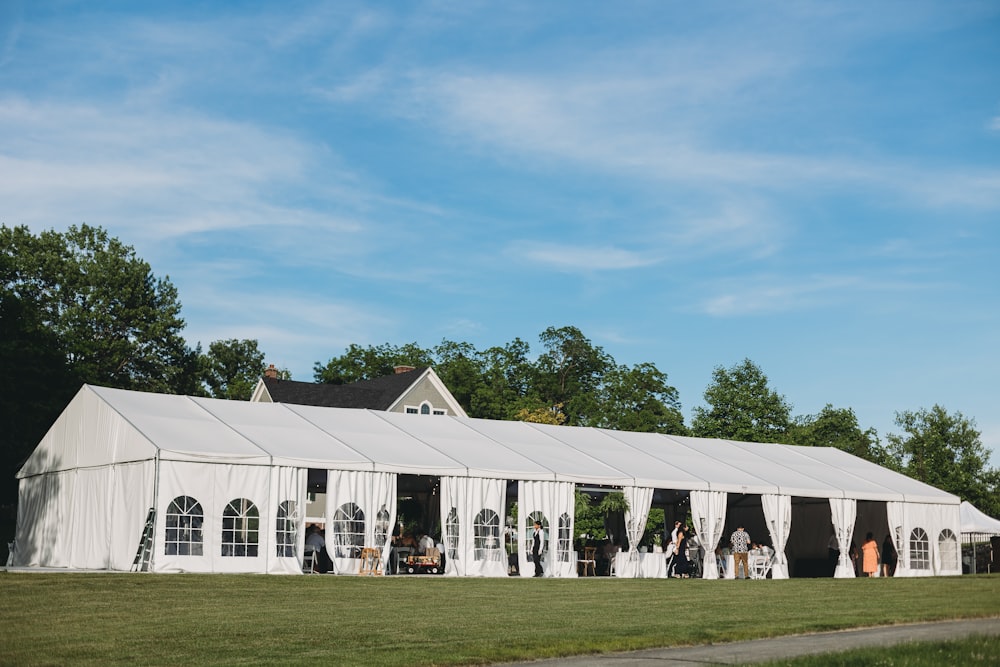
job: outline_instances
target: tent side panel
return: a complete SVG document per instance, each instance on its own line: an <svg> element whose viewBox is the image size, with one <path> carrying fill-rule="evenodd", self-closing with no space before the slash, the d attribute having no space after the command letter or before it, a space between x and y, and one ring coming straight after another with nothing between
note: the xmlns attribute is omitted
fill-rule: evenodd
<svg viewBox="0 0 1000 667"><path fill-rule="evenodd" d="M267 571L267 556L274 551L274 508L270 507L269 479L271 467L267 466L213 464L171 461L160 461L160 486L154 535L153 570L159 572L263 573ZM251 503L256 517L242 518L243 510L249 509Z"/></svg>
<svg viewBox="0 0 1000 667"><path fill-rule="evenodd" d="M71 504L68 509L68 521L64 528L69 537L66 544L69 560L69 567L76 569L106 569L109 557L110 511L110 491L113 487L113 467L106 467L82 469L77 471Z"/></svg>
<svg viewBox="0 0 1000 667"><path fill-rule="evenodd" d="M71 562L67 523L73 499L76 473L72 471L21 478L19 485L19 498L17 514L16 543L14 564L18 566L53 567L60 568L69 567Z"/></svg>
<svg viewBox="0 0 1000 667"><path fill-rule="evenodd" d="M152 460L137 463L116 466L111 496L108 569L128 572L131 568L141 541L148 511L153 503L155 464Z"/></svg>

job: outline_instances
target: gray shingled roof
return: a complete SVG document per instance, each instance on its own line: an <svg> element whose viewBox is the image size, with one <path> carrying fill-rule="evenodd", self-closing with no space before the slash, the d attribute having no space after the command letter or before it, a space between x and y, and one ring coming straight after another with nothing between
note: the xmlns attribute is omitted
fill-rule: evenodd
<svg viewBox="0 0 1000 667"><path fill-rule="evenodd" d="M359 408L385 411L410 387L416 382L428 368L424 367L410 371L342 385L293 381L264 377L263 382L273 402L326 407Z"/></svg>

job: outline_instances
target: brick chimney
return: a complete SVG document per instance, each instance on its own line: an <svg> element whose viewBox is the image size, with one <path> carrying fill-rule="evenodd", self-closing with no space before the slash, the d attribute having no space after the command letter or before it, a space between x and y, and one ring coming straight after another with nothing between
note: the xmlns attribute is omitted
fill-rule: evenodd
<svg viewBox="0 0 1000 667"><path fill-rule="evenodd" d="M400 374L410 372L417 369L413 366L403 365L399 365L394 367L395 374Z"/></svg>
<svg viewBox="0 0 1000 667"><path fill-rule="evenodd" d="M278 379L278 370L273 364L269 364L268 368L264 372L264 377L271 379Z"/></svg>

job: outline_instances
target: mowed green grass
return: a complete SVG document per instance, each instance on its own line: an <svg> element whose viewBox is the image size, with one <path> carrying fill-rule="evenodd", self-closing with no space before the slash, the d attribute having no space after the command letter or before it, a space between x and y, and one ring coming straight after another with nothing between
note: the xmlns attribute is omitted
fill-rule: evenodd
<svg viewBox="0 0 1000 667"><path fill-rule="evenodd" d="M954 641L904 643L890 647L861 649L764 663L760 663L758 667L940 667L948 665L995 667L1000 659L1000 638L994 637L975 636Z"/></svg>
<svg viewBox="0 0 1000 667"><path fill-rule="evenodd" d="M134 663L176 665L266 664L421 665L480 664L576 654L728 641L861 626L1000 615L1000 577L990 575L911 579L744 581L581 579L481 579L422 576L377 577L43 573L0 573L0 664L89 664Z"/></svg>

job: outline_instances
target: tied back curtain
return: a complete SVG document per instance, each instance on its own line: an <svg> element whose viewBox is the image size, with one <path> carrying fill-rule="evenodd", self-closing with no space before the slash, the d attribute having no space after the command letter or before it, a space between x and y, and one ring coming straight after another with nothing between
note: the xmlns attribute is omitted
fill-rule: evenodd
<svg viewBox="0 0 1000 667"><path fill-rule="evenodd" d="M441 477L441 514L446 554L445 574L455 576L483 576L498 577L507 576L507 560L503 542L503 529L505 522L506 480L478 478Z"/></svg>
<svg viewBox="0 0 1000 667"><path fill-rule="evenodd" d="M357 573L360 566L360 552L363 547L380 548L383 570L387 563L391 542L389 538L396 514L397 473L380 472L329 470L326 513L326 547L336 573L349 574Z"/></svg>
<svg viewBox="0 0 1000 667"><path fill-rule="evenodd" d="M620 578L637 578L642 576L638 547L644 533L653 495L653 489L646 487L624 487L623 492L628 508L625 513L626 531L628 539L628 560L624 567L617 573Z"/></svg>
<svg viewBox="0 0 1000 667"><path fill-rule="evenodd" d="M715 550L722 535L726 519L727 497L726 492L708 491L691 491L690 498L692 517L698 535L704 550L703 579L719 579L719 574Z"/></svg>
<svg viewBox="0 0 1000 667"><path fill-rule="evenodd" d="M271 476L269 510L275 517L275 524L267 541L274 540L268 551L268 573L301 574L302 557L305 537L305 506L308 469L277 466L272 469Z"/></svg>
<svg viewBox="0 0 1000 667"><path fill-rule="evenodd" d="M775 553L774 562L771 570L773 579L789 579L788 564L785 549L790 532L791 520L791 497L787 495L767 494L762 494L761 498L765 519Z"/></svg>
<svg viewBox="0 0 1000 667"><path fill-rule="evenodd" d="M857 513L857 500L844 498L829 498L833 528L839 545L839 557L834 576L836 578L855 578L854 566L850 556L850 549Z"/></svg>

